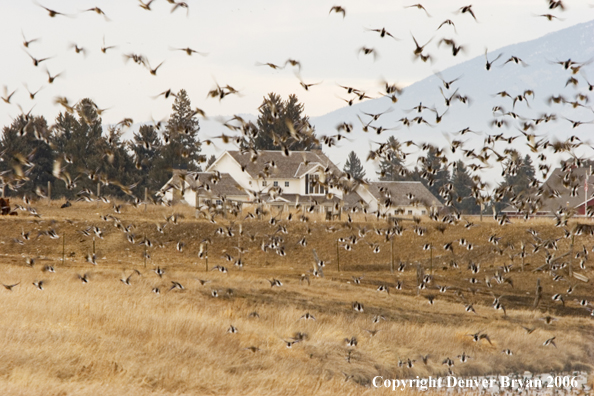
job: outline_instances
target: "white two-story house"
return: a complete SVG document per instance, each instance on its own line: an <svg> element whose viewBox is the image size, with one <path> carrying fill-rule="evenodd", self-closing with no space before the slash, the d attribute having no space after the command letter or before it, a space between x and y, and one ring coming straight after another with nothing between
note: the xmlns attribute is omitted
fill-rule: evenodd
<svg viewBox="0 0 594 396"><path fill-rule="evenodd" d="M252 158L251 154L238 151L226 151L215 160L205 172L217 172L230 174L241 187L261 197L268 204L296 204L300 202L304 203L313 200L320 204L342 199L342 191L336 188L328 187L324 176L330 172L336 174L342 173L330 160L327 156L320 151L295 151L286 156L280 151L271 151L265 150L259 152L256 159Z"/></svg>
<svg viewBox="0 0 594 396"><path fill-rule="evenodd" d="M318 211L334 212L357 207L371 213L380 213L390 215L427 215L443 208L443 204L420 182L374 182L354 184L354 189L345 196L340 184L326 178L336 176L343 182L345 174L337 168L321 150L312 151L295 151L286 156L282 151L260 151L255 159L251 154L238 151L227 151L222 154L202 173L188 173L184 171L174 171L174 175L161 191L166 201L183 202L198 207L207 201L218 205L223 202L266 204L273 206L292 206L311 203Z"/></svg>

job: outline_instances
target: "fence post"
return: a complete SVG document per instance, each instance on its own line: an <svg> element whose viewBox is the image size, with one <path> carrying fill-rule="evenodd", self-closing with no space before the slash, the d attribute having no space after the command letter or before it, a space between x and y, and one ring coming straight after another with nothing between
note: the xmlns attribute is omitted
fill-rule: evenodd
<svg viewBox="0 0 594 396"><path fill-rule="evenodd" d="M242 252L241 241L242 229L242 225L240 222L239 226L238 239L239 260L241 263L242 257Z"/></svg>
<svg viewBox="0 0 594 396"><path fill-rule="evenodd" d="M144 268L146 268L147 254L147 247L146 238L146 234L144 234L144 252L143 256Z"/></svg>
<svg viewBox="0 0 594 396"><path fill-rule="evenodd" d="M391 240L391 261L390 270L393 275L394 271L394 237L392 237Z"/></svg>
<svg viewBox="0 0 594 396"><path fill-rule="evenodd" d="M148 189L149 188L145 187L144 198L144 212L146 213L147 208L148 194Z"/></svg>
<svg viewBox="0 0 594 396"><path fill-rule="evenodd" d="M51 202L51 181L48 181L47 184L47 190L48 202L48 206Z"/></svg>
<svg viewBox="0 0 594 396"><path fill-rule="evenodd" d="M430 248L430 274L433 275L433 245L431 245Z"/></svg>
<svg viewBox="0 0 594 396"><path fill-rule="evenodd" d="M340 272L340 266L339 255L339 251L338 238L336 241L336 250L337 266L338 272Z"/></svg>
<svg viewBox="0 0 594 396"><path fill-rule="evenodd" d="M572 232L570 256L569 264L568 265L568 273L569 277L573 277L573 266L572 268L573 256L574 246L575 232Z"/></svg>
<svg viewBox="0 0 594 396"><path fill-rule="evenodd" d="M64 232L63 236L63 240L62 253L62 264L64 267L65 263L65 240L66 235Z"/></svg>

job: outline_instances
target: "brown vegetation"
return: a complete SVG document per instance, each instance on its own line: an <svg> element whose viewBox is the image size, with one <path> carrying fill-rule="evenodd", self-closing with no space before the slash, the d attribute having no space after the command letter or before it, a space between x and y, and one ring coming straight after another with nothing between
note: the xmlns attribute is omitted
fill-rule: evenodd
<svg viewBox="0 0 594 396"><path fill-rule="evenodd" d="M0 281L8 286L20 282L12 291L2 289L0 312L0 389L3 394L25 395L216 394L388 394L392 391L369 389L369 381L376 375L392 378L447 375L446 356L455 361L452 371L458 376L516 372L591 371L594 352L591 316L574 300L593 299L593 286L570 277L567 267L556 272L566 280L554 281L548 273L533 271L545 263L544 249L533 255L529 228L536 230L542 239L558 239L558 250L548 250L557 257L573 249L564 259L576 271L592 279L592 265L586 261L586 271L579 268L575 253L591 246L591 236L563 238L564 229L554 227L551 219L517 220L503 227L488 218L467 230L462 222L437 231L437 223L424 218L419 225L428 229L424 237L412 233L413 221L402 220L405 231L394 239L394 247L373 229L388 229L388 223L360 215L349 229L344 223L327 223L310 215L310 222L286 221L286 212L278 220L289 229L286 235L270 224L270 214L261 220L233 219L234 237L215 235L216 228L229 226L232 219L218 219L216 224L196 218L192 208L125 207L116 215L106 203L74 203L71 208L59 209L62 202L51 202L51 206L37 205L41 218L18 216L0 220L1 266ZM137 243L146 236L154 243L144 266L144 246L130 244L112 220L104 221L99 217L111 212L125 227L133 223ZM273 234L282 237L286 256L263 252L259 246ZM493 282L493 288L486 287L484 278L512 262L511 272L505 274L514 284ZM93 239L77 232L93 225L101 229L103 239L95 237L96 267L84 259L93 249ZM225 265L230 272L206 271L206 260L198 258L201 242L208 237L213 242L208 245L208 266ZM371 231L347 252L336 239L359 234L361 227ZM433 281L417 295L417 262L428 275L433 267ZM328 262L322 279L311 274L314 247L320 259ZM245 266L240 270L222 256L225 252L238 259L237 245L250 249L242 256ZM532 309L538 277L543 287L543 300L536 311ZM456 241L453 252L442 249L443 244L464 238L475 247L470 251ZM179 224L166 223L163 235L155 227L176 212ZM527 245L523 272L518 254L522 240ZM500 297L507 314L492 307L494 296ZM37 233L54 229L61 239L53 239ZM491 340L474 341L470 335L481 331ZM480 264L480 272L474 276L468 268L469 262ZM118 279L128 277L136 268L142 275L132 275L129 287ZM289 349L286 345L299 332L305 336ZM30 231L30 240L21 245L13 241ZM358 346L349 348L343 339L357 337ZM351 309L354 301L364 304L362 314ZM496 246L487 241L492 233L502 238ZM565 297L565 305L550 298L557 292ZM306 248L297 244L309 227ZM473 357L465 364L455 357L464 353ZM150 271L158 266L166 270L162 278ZM398 367L409 359L416 361L413 368ZM540 319L547 315L558 318L549 325ZM31 283L44 279L43 290L37 290ZM55 273L40 271L46 264L55 267ZM301 274L309 274L311 285L300 281ZM282 287L270 287L272 278L282 281ZM448 291L440 294L435 285L448 285ZM542 343L555 336L556 348ZM375 291L381 285L389 286L389 293ZM76 276L89 273L87 285ZM185 245L181 253L175 248L179 240ZM432 243L433 251L422 250L425 243ZM299 319L308 312L317 320ZM573 294L566 294L567 287L576 284ZM430 358L426 366L420 358L428 353ZM174 281L185 287L169 290ZM475 276L481 283L471 284L468 279ZM33 268L27 265L26 258L34 258ZM471 303L477 314L464 310ZM514 351L510 357L502 352L505 348ZM374 315L386 318L374 324ZM359 285L352 278L364 275ZM429 304L427 296L435 296L434 304ZM239 332L227 333L231 325ZM522 326L536 329L529 334ZM381 252L371 252L375 243ZM394 289L399 280L403 289ZM159 287L160 295L150 292ZM392 255L395 268L391 273Z"/></svg>

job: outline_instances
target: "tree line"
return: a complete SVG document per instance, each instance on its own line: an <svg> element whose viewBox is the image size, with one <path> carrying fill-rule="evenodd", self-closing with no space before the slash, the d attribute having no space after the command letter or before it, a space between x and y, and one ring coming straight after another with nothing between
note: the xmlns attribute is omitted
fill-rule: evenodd
<svg viewBox="0 0 594 396"><path fill-rule="evenodd" d="M44 196L47 183L52 181L52 198L64 197L75 200L81 191L94 192L99 182L102 195L135 198L143 198L145 188L152 192L158 191L172 175L172 169L185 169L198 172L204 159L201 155L201 143L198 137L199 122L185 89L176 94L173 111L167 124L143 125L133 135L132 140L123 140L122 136L133 120L127 119L116 125L104 127L101 117L101 111L91 99L83 99L73 106L65 105L66 110L58 115L54 124L50 126L44 117L21 113L10 125L3 128L0 143L0 169L5 194L10 196L19 194Z"/></svg>
<svg viewBox="0 0 594 396"><path fill-rule="evenodd" d="M530 186L535 177L536 173L531 157L527 154L523 157L515 150L510 150L506 159L502 164L502 181L489 197L484 196L485 190L480 179L472 176L471 169L461 160L454 162L447 162L435 146L425 146L427 155L418 159L419 166L409 169L404 166L406 156L399 141L393 136L388 138L386 144L390 149L390 155L385 156L380 160L377 175L380 181L420 181L436 197L441 199L448 206L452 206L461 213L476 214L480 213L482 204L484 209L490 212L494 209L497 212L510 204L510 199L523 193L533 194L535 188ZM365 180L365 170L357 154L353 150L348 156L343 170L356 179ZM471 165L476 169L480 169L480 165Z"/></svg>
<svg viewBox="0 0 594 396"><path fill-rule="evenodd" d="M52 181L52 198L75 199L95 191L99 182L102 194L131 199L142 199L146 188L151 198L171 178L173 169L200 171L214 161L214 156L207 160L201 152L200 128L197 109L193 109L186 91L182 89L175 96L170 117L167 123L142 124L130 140L123 140L122 135L132 122L130 118L106 127L102 124L101 111L91 99L84 99L72 106L60 101L65 108L50 127L44 116L21 114L10 125L3 128L0 143L0 178L6 196L24 194L44 196L47 184ZM446 163L438 148L426 147L427 156L419 158L419 165L410 170L404 166L405 154L399 141L391 135L385 144L389 153L380 159L377 177L382 181L421 181L434 195L463 213L479 213L481 200L476 193L480 180L473 177L465 162ZM226 124L229 128L241 131L241 138L236 142L242 150L256 154L260 150L276 150L295 151L321 149L321 144L318 140L301 103L294 94L285 100L271 92L260 105L257 123L247 122L238 117L233 117L240 125ZM499 210L509 203L509 197L528 190L535 173L530 157L513 152L508 156L501 186L511 188L500 199L487 201L487 205ZM343 170L355 179L366 180L364 167L355 152L350 152Z"/></svg>
<svg viewBox="0 0 594 396"><path fill-rule="evenodd" d="M202 112L198 109L193 109L186 91L182 89L175 96L171 115L166 123L142 124L129 141L121 137L134 121L126 119L115 125L104 126L101 116L102 112L91 99L83 99L74 105L69 105L65 98L57 98L56 102L64 107L51 126L43 116L20 114L10 125L3 128L0 140L0 185L7 196L20 195L46 197L48 181L52 183L51 198L83 199L95 192L98 183L102 195L133 199L144 199L144 190L148 189L150 198L172 177L173 169L181 169L192 172L205 170L215 159L214 155L207 159L201 152L200 128L198 116ZM290 95L286 101L274 93L270 93L259 108L259 116L256 123L245 121L239 117L225 124L230 129L241 131L241 139L236 141L241 149L255 153L259 150L308 150L321 147L316 143L315 132L295 95Z"/></svg>

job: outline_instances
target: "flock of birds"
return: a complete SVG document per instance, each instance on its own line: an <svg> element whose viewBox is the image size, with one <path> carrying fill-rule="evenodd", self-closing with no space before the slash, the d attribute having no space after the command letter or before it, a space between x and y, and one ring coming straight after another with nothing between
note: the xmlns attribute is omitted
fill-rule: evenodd
<svg viewBox="0 0 594 396"><path fill-rule="evenodd" d="M471 236L447 242L440 247L428 241L419 246L423 251L442 249L445 255L451 254L450 266L468 274L467 287L442 284L435 274L425 272L424 265L400 262L397 271L417 270L417 281L412 287L401 282L367 283L363 275L348 280L352 287L366 286L376 288L378 293L392 294L397 290L408 290L421 296L432 306L441 299L437 295L448 295L448 300L459 301L466 313L479 316L473 295L493 296L492 309L507 317L505 293L521 275L514 259L532 257L534 269L557 285L551 296L544 292L539 278L534 290L532 309L542 308L546 299L551 304L570 305L594 316L593 304L586 298L570 299L576 287L571 276L583 282L588 280L580 271L588 271L589 249L560 251L568 246L559 242L583 235L594 235L594 228L582 225L571 228L568 222L576 213L562 206L555 214L561 237L551 239L531 229L529 240L505 242L495 233L485 241L470 241ZM506 143L512 148L516 139L525 139L527 146L541 161L538 169L544 180L551 170L547 162L547 150L557 153L567 153L569 158L563 165L563 186L574 194L584 185L584 180L574 174L573 169L586 164L586 159L575 156L575 149L589 144L574 135L564 141L552 141L537 134L538 126L562 118L552 113L533 119L522 115L515 108L534 100L535 93L528 89L516 94L502 90L495 95L509 102L493 108L492 128L500 128L517 122L518 136L507 137L502 133L487 135L482 149L467 149L462 138L451 139L449 153L462 153L474 171L490 167L492 159L502 166L504 175L516 175L522 161L517 151L509 147L500 152L495 144ZM300 205L301 215L273 215L266 211L261 192L251 191L257 208L239 221L247 221L269 215L270 232L266 234L251 234L232 222L221 221L221 208L213 203L200 207L200 214L213 223L220 223L214 234L199 242L198 257L206 261L214 238L241 237L247 244L232 244L221 257L227 264L218 264L208 270L227 274L233 267L243 270L247 253L257 249L266 254L288 255L288 234L294 233L299 240L294 244L305 249L312 238L308 214L315 211L319 203L313 200ZM431 213L431 228L417 219L409 226L394 220L385 228L368 228L357 225L348 213L346 222L325 227L328 233L339 232L346 235L336 238L340 247L350 252L358 243L369 246L370 254L380 253L381 245L410 232L423 239L436 231L445 235L449 225L462 223L462 215L452 207L456 197L453 184L447 182L440 190L441 197L452 210L445 214ZM528 218L538 212L546 200L561 194L534 177L530 184L533 194L515 195L513 186L502 186L488 192L488 183L475 174L471 195L462 199L473 199L480 204L490 204L508 200ZM102 219L108 224L78 230L82 238L102 238L118 229L130 244L144 247L143 258L151 260L151 249L168 245L134 233L138 225L124 223L118 216L129 205L147 203L133 195L134 185L123 186L116 180L108 180L132 197L133 204L113 205L114 214L103 214ZM416 146L420 151L434 154L440 164L429 163L428 156L418 158L425 170L420 174L430 185L434 183L441 165L448 169L456 163L448 159L446 150L431 144L421 144L412 140L401 143L393 140L380 144L368 154L368 161L389 161L406 158L405 147ZM460 78L447 81L438 73L443 85L440 89L445 103L445 110L421 104L408 110L416 116L401 118L401 127L419 124L438 124L456 102L467 104L472 100L455 87ZM588 108L588 93L594 89L583 70L592 60L575 61L569 59L553 61L568 80L566 85L581 89L572 99L559 94L546 99L552 104L562 104L571 108ZM290 144L307 141L320 145L335 146L356 127L346 122L337 126L334 135L318 135L309 123L295 125L288 122L289 136L273 135L273 139L286 155L291 155ZM236 143L257 163L260 155L253 142L259 131L255 124L237 116L223 124L233 133L217 136L224 143ZM478 247L486 254L506 256L513 262L488 271L478 262L470 259L466 271L455 254L458 249L470 252ZM153 293L163 294L187 290L187 280L168 278L166 268L155 265ZM34 155L14 154L18 167L1 175L3 183L17 190L26 176L21 167L30 168L35 165ZM321 182L328 188L340 189L345 194L353 192L362 181L327 168ZM313 268L299 277L300 284L309 286L314 279L323 277L327 262L321 260L313 248ZM34 235L28 230L12 240L16 244L26 246L33 240L41 238L60 239L61 232L51 227ZM373 131L378 135L400 127L388 128L376 123L384 113L361 113L365 120L359 117L364 131ZM500 54L489 60L485 51L485 70L506 65L527 66L523 60L513 55L506 59ZM136 53L126 53L124 59L144 67L150 75L156 76L163 62L153 67L146 56ZM460 355L439 357L437 362L453 375L455 363L463 364L474 358L463 351ZM427 51L431 40L421 45L413 35L411 50L413 58L430 63L435 57ZM231 85L217 85L206 96L219 100L241 93ZM543 326L527 323L522 326L527 334L538 334L537 328L551 328L558 319L548 314L539 319ZM399 358L399 367L413 368L418 361L428 366L436 356L425 354L417 357ZM340 85L351 98L345 100L349 105L372 97L362 89ZM396 84L382 81L382 94L396 103L404 90ZM134 286L136 278L153 276L135 269L122 274L122 287ZM283 65L266 62L256 64L276 70L291 66L299 73L303 65L296 59L287 59ZM390 190L383 190L382 208L375 213L378 219L386 218L392 205ZM360 342L356 335L344 338L347 363L355 359L353 352ZM453 39L443 38L436 45L450 47L452 57L464 52L465 47ZM100 197L85 189L76 194L82 202L100 201L111 205L109 197ZM23 45L36 68L51 58L37 58L29 52L38 39L27 40L23 35ZM492 337L482 329L466 336L476 343L493 345ZM383 330L378 325L387 318L379 313L368 318L375 327L364 331L372 338ZM283 341L288 349L308 341L309 334L299 332ZM181 222L175 214L154 231L163 236ZM40 291L46 290L50 274L57 271L53 265L45 265L42 269L49 277L32 283ZM15 208L36 217L42 216L25 195L25 204ZM70 178L62 178L61 157L54 166L54 175L72 188L77 188ZM455 11L476 21L481 16L469 4ZM68 112L74 112L78 106L64 96L55 99ZM208 191L220 180L220 174L214 174L198 188ZM75 273L76 280L85 285L93 281L93 272ZM211 289L211 298L233 297L233 290ZM168 0L172 12L191 9L187 3ZM547 10L563 12L565 8L563 1L547 1ZM557 336L539 340L535 345L557 348ZM174 248L181 254L187 253L190 242L178 240ZM329 12L346 18L349 14L343 6L332 6ZM398 38L383 27L370 29L381 37ZM369 312L362 302L353 301L352 311L362 314ZM274 123L280 114L272 102L265 102ZM457 33L454 21L447 19L437 26L437 30L450 28ZM594 122L565 118L573 129ZM378 57L377 49L363 46L359 50L360 54ZM494 217L502 227L511 222L507 216L494 212ZM269 279L270 289L281 289L285 286L282 279ZM70 15L40 5L52 18ZM261 164L265 175L273 175L277 164ZM85 260L92 266L99 265L96 253L88 253ZM15 93L6 88L2 100L9 105ZM42 140L52 129L41 131L32 126L34 135ZM149 12L155 0L139 1L139 6ZM307 312L295 320L316 321L315 314ZM93 12L109 20L103 9L93 7L83 12ZM63 76L45 71L50 85ZM302 222L306 231L301 235L290 226ZM422 4L406 6L432 16ZM174 49L188 54L205 54L187 47ZM301 88L309 90L320 83L305 83L299 76ZM7 291L15 291L21 283L2 284ZM36 265L37 257L28 257L25 263L33 269ZM104 42L100 52L105 53L116 47ZM478 134L465 127L454 135ZM517 352L504 346L500 353L510 356ZM176 94L170 89L157 95L167 98ZM227 331L234 335L242 330L231 324ZM40 186L34 191L39 198L45 198L44 190ZM118 124L127 127L134 122L127 117ZM86 49L73 44L72 49L77 53L85 53ZM539 16L550 20L559 18L547 12ZM196 107L193 115L206 117L205 112ZM202 287L212 280L194 278ZM397 170L402 176L410 171L404 165ZM252 345L244 348L255 353L262 349ZM237 216L243 216L238 208L228 203ZM256 310L248 315L258 321L259 314ZM366 209L361 205L351 208L353 212ZM35 100L37 92L28 91L31 100ZM465 227L470 231L475 225L467 221ZM101 180L101 176L88 171L96 180ZM413 195L409 200L423 206ZM24 127L22 137L31 129ZM26 120L34 120L29 111ZM354 377L345 373L345 381ZM228 252L237 250L236 258Z"/></svg>
<svg viewBox="0 0 594 396"><path fill-rule="evenodd" d="M543 114L535 118L523 114L515 108L522 103L529 107L535 96L534 90L526 89L519 94L503 90L493 94L512 104L512 111L505 102L493 107L492 127L499 129L514 124L520 135L510 136L503 132L487 135L482 148L467 148L469 134L481 134L466 127L450 135L450 148L440 148L433 144L422 144L412 140L396 145L392 142L378 143L376 149L370 150L367 159L376 163L406 158L405 148L413 146L418 149L418 157L426 171L422 175L430 184L434 183L435 175L441 166L447 171L457 163L445 154L462 155L464 161L473 162L468 166L474 171L482 170L509 161L501 176L516 172L519 161L517 150L519 140L524 138L529 149L539 160L538 169L545 180L550 171L547 150L551 148L552 154L568 153L570 165L582 166L587 160L576 155L574 151L591 145L574 135L563 141L550 140L537 133L538 126L564 118L574 128L593 123L594 120L575 120L552 113ZM437 73L443 84L439 89L443 97L445 107L441 111L435 103L431 106L422 104L406 110L416 116L400 118L399 125L388 127L376 124L384 113L361 113L366 119L359 118L363 132L374 131L377 135L402 128L421 124L436 126L448 115L449 110L456 102L469 105L473 99L462 93L457 85L462 77L447 81L438 71ZM273 141L288 156L292 145L303 142L330 147L337 145L355 129L354 124L345 122L337 125L335 134L319 135L308 122L287 125L290 136L272 134ZM576 87L575 97L569 98L561 94L546 98L550 104L562 104L571 109L582 108L588 109L588 93L594 89L583 70L592 60L577 61L567 60L550 60L568 73L566 86ZM207 139L201 143L215 146L215 141L240 147L256 161L259 155L254 140L260 130L254 123L236 115L221 123L232 132ZM539 202L525 202L531 197L514 197L509 185L489 192L490 185L475 174L472 198L479 204L492 203L507 197L528 216L537 212L540 207ZM55 125L38 130L30 111L24 115L29 122L22 128L21 135L30 134L41 140L46 140L49 133L58 132ZM163 61L154 68L146 55L132 52L122 54L126 62L130 61L147 69L150 75L156 76ZM490 70L495 66L503 67L509 64L528 66L520 57L511 54L507 60L501 59L502 53L489 60L485 50L485 69ZM207 93L207 97L221 100L230 95L239 95L241 91L227 84L217 85ZM420 46L413 34L412 56L425 62L435 58L427 49L432 39ZM352 97L344 100L350 105L372 97L368 91L351 86L340 85ZM382 81L383 94L396 104L403 90L398 84ZM23 45L36 68L52 58L39 58L28 52L39 39L28 39L23 35ZM276 70L289 66L294 67L298 76L302 66L301 61L289 58L282 66L269 62L255 63ZM451 46L453 57L464 51L464 47L451 38L441 38L437 46ZM23 170L2 175L3 183L10 186L23 178ZM66 96L59 96L54 101L72 114L78 108ZM458 14L478 19L471 4L455 10ZM280 114L274 103L265 100L262 106L269 108L273 123ZM548 10L564 12L565 4L561 1L548 1ZM437 153L439 164L424 163L423 152ZM40 5L52 18L73 16ZM190 10L187 3L168 0L172 7L171 12L182 9ZM384 37L397 38L383 27L368 29ZM26 152L16 156L20 165L33 165ZM9 105L16 92L5 87L3 101ZM171 49L191 55L195 54L208 55L188 47ZM437 26L437 31L449 27L456 29L454 21L447 19ZM133 125L133 119L127 116L115 125L123 128ZM377 49L363 46L359 51L365 55L377 55ZM343 6L334 6L329 11L346 17L347 13ZM408 9L417 9L432 17L422 3L404 7ZM93 12L108 19L106 13L97 6L81 12ZM52 74L46 69L49 84L53 84L62 73ZM452 190L441 193L447 205L452 203ZM299 76L302 88L309 90L320 83L305 83ZM113 50L118 46L103 43L101 53ZM171 88L155 96L171 97L176 95ZM153 1L145 3L138 1L141 8L150 12ZM192 115L206 117L205 111L196 107ZM73 43L75 53L85 53L86 49ZM410 170L403 166L396 171L405 176ZM30 99L34 100L39 90L32 92L27 89ZM158 121L155 126L161 133L164 123ZM501 149L497 148L497 143L507 143L508 147ZM550 14L540 14L550 20L557 18ZM99 116L107 109L94 108ZM534 187L539 187L540 181L534 180Z"/></svg>
<svg viewBox="0 0 594 396"><path fill-rule="evenodd" d="M568 245L572 237L594 234L594 226L580 225L572 229L562 226L563 236L553 238L531 228L527 229L528 240L514 241L492 233L487 240L472 241L475 227L482 226L447 215L436 218L424 225L420 218L408 225L396 219L385 228L359 225L352 221L350 215L344 223L319 226L317 232L345 235L336 238L337 245L350 252L358 245L369 250L369 255L381 253L382 246L409 233L420 240L426 240L432 235L445 235L449 225L460 223L469 238L459 238L438 246L431 242L419 243L419 250L443 249L443 255L438 258L454 270L459 271L458 281L445 281L450 277L437 273L427 273L427 265L422 260L399 263L395 271L404 276L395 282L367 279L365 275L334 278L354 289L362 287L393 298L401 293L418 296L432 306L440 306L439 301L459 302L462 311L474 317L486 319L500 311L504 321L508 318L506 296L514 296L514 283L521 283L524 271L539 272L553 288L544 292L540 277L535 287L530 306L523 307L516 302L513 308L543 310L546 314L533 322L520 324L527 335L538 335L541 330L550 334L559 318L552 316L550 311L571 308L574 315L594 314L593 303L584 297L571 299L576 289L586 287L573 282L572 273L579 282L587 286L588 279L581 272L592 271L588 267L589 251L584 244L580 250ZM134 234L143 227L132 223L126 224L118 215L134 210L130 204L112 205L113 213L100 215L107 225L82 228L70 221L80 235L80 243L87 246L89 239L117 238L117 231L132 245L144 247L142 258L149 260L154 249L176 250L180 256L197 257L208 265L209 256L218 264L207 269L224 275L234 271L250 271L252 260L259 261L258 254L285 256L290 249L301 249L305 253L317 239L307 216L275 215L265 211L270 217L268 221L254 219L253 213L248 213L239 223L212 217L214 231L199 242L171 239L183 222L177 215L168 216L164 224L158 224L149 235L144 228L142 238ZM156 295L193 291L204 292L212 298L235 299L237 294L232 288L212 288L206 293L207 284L220 281L220 277L180 277L161 265L153 265L152 274L146 270L124 270L119 281L123 287L146 287ZM412 369L419 363L438 373L457 376L455 368L476 358L463 350L460 355L439 357L433 353L398 358L398 367ZM293 275L279 275L267 281L271 290L275 289L282 293L287 283L309 288L316 279L324 278L324 270L331 262L320 259L314 247L311 260L313 268L297 277ZM355 300L351 305L352 312L368 316L370 327L362 329L363 334L373 338L382 332L382 322L393 320L388 314ZM493 350L497 348L508 357L518 354L482 329L465 335L477 345ZM40 239L61 239L65 231L54 227L47 229L24 231L12 242L26 246ZM352 335L342 339L347 363L356 362L361 335ZM281 340L288 349L310 341L312 336L303 330ZM40 270L48 276L31 284L40 291L45 291L56 269L53 265L43 265ZM59 268L58 272L73 271L73 280L85 285L93 282L94 271L80 273L73 269ZM559 348L556 335L535 341L534 347ZM323 312L313 313L309 311L294 319L300 322L316 321ZM494 256L505 256L509 263L496 267L485 268ZM93 267L101 264L95 254L88 253L84 259ZM251 233L248 229L259 224L267 225L268 232ZM26 265L35 269L39 257L26 257ZM231 323L226 333L241 334L242 329ZM250 345L243 349L256 353L263 351L262 346ZM487 312L484 300L492 295L492 313ZM3 284L6 290L14 292L21 283ZM246 316L251 320L261 320L257 309ZM416 282L401 279L416 270ZM345 381L353 379L356 372L344 372ZM482 251L477 257L469 254L478 250ZM215 245L226 247L217 253ZM39 225L45 224L42 220L34 220ZM532 263L524 266L526 259Z"/></svg>

